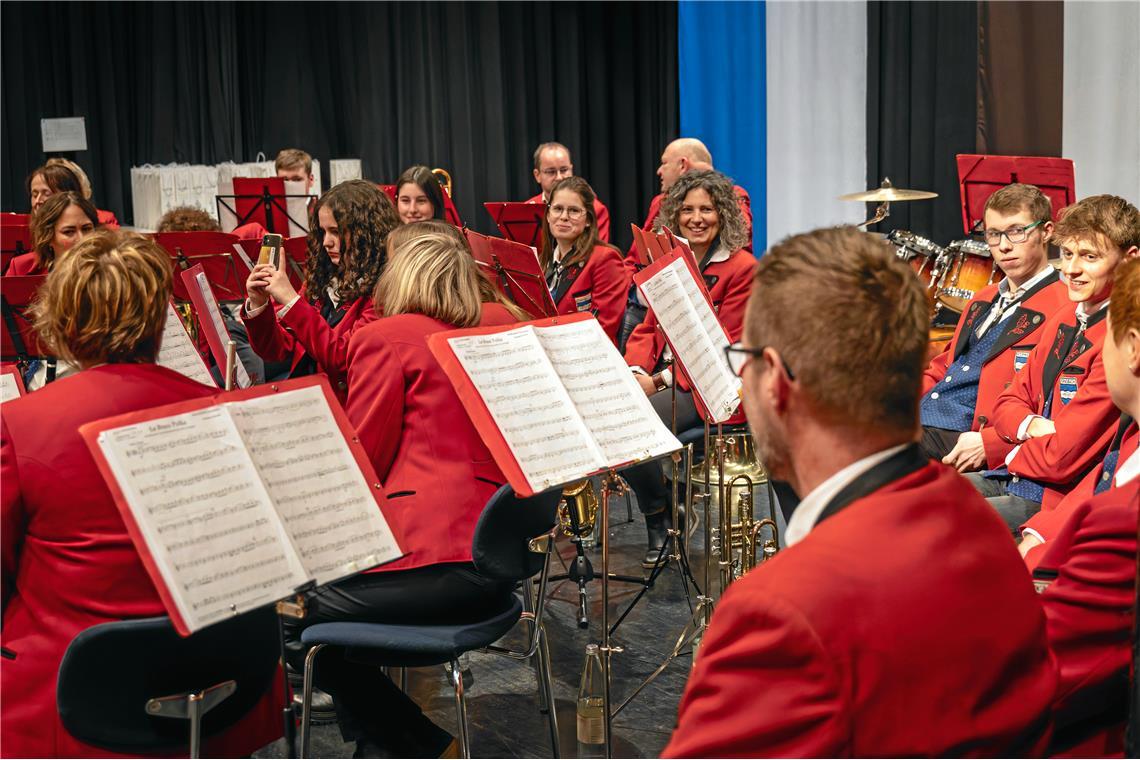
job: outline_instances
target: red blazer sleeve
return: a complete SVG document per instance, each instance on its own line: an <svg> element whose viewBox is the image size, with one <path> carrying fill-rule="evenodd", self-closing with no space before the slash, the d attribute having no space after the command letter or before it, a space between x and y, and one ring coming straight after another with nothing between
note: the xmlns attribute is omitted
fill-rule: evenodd
<svg viewBox="0 0 1140 760"><path fill-rule="evenodd" d="M402 436L405 384L401 358L386 338L369 331L350 342L348 352L348 393L346 412L381 482L385 481L397 454Z"/></svg>
<svg viewBox="0 0 1140 760"><path fill-rule="evenodd" d="M282 362L292 358L296 343L294 337L282 328L277 319L275 305L271 302L255 316L250 318L243 303L240 314L246 328L251 349L266 362ZM292 308L297 309L304 301L303 296Z"/></svg>
<svg viewBox="0 0 1140 760"><path fill-rule="evenodd" d="M14 581L18 569L20 548L25 531L26 517L23 501L21 497L18 471L13 444L6 425L0 416L0 573L2 573L2 590L0 590L0 609L6 608L7 603L14 589Z"/></svg>
<svg viewBox="0 0 1140 760"><path fill-rule="evenodd" d="M1046 551L1040 566L1057 568L1058 576L1040 596L1046 615L1048 640L1057 663L1059 678L1056 709L1063 710L1069 699L1084 687L1098 682L1116 672L1126 673L1129 665L1136 565L1136 507L1125 498L1122 503L1100 504L1096 500L1086 501L1074 513L1055 543L1056 551Z"/></svg>
<svg viewBox="0 0 1140 760"><path fill-rule="evenodd" d="M988 467L994 469L1002 467L1008 454L1017 443L1018 428L1026 416L1038 413L1037 399L1040 394L1038 368L1052 345L1039 342L1032 351L1026 365L1014 375L1008 387L998 396L991 413L991 426L982 430L982 436Z"/></svg>
<svg viewBox="0 0 1140 760"><path fill-rule="evenodd" d="M349 312L359 309L356 319L342 330L337 331L330 327L316 308L302 298L280 320L280 324L291 329L299 342L324 372L332 377L338 375L343 376L347 371L349 341L357 329L377 319L370 297L361 299L365 303L349 305ZM345 321L352 318L351 313L344 316Z"/></svg>
<svg viewBox="0 0 1140 760"><path fill-rule="evenodd" d="M1109 394L1103 362L1097 359L1090 368L1090 374L1066 407L1064 415L1055 415L1056 432L1051 435L1032 439L1023 443L1009 466L1010 472L1023 477L1059 484L1067 483L1081 477L1101 459L1114 434L1114 426L1120 415ZM1004 397L1004 393L999 399L998 407Z"/></svg>
<svg viewBox="0 0 1140 760"><path fill-rule="evenodd" d="M608 246L600 246L592 252L592 257L597 257L592 278L592 297L593 305L597 312L596 316L603 329L610 338L616 342L617 336L625 311L630 278L619 252Z"/></svg>
<svg viewBox="0 0 1140 760"><path fill-rule="evenodd" d="M661 757L839 757L851 730L846 724L842 683L825 644L794 607L777 598L733 596L730 588L716 609L679 708L678 725ZM746 719L739 710L742 704L748 705Z"/></svg>
<svg viewBox="0 0 1140 760"><path fill-rule="evenodd" d="M597 220L599 237L604 242L610 242L610 227L611 225L609 212L606 206L599 200L595 198L594 205L595 213Z"/></svg>
<svg viewBox="0 0 1140 760"><path fill-rule="evenodd" d="M751 292L752 276L755 266L748 266L738 270L729 284L719 308L718 315L729 335L730 341L735 342L741 340L746 306Z"/></svg>

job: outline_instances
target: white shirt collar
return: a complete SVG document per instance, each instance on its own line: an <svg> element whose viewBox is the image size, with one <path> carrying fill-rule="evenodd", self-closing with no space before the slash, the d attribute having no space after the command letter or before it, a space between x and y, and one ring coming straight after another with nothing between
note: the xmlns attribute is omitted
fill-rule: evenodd
<svg viewBox="0 0 1140 760"><path fill-rule="evenodd" d="M1117 467L1115 478L1116 487L1120 487L1132 481L1140 475L1140 448L1126 460Z"/></svg>
<svg viewBox="0 0 1140 760"><path fill-rule="evenodd" d="M1110 299L1105 299L1098 304L1090 306L1088 301L1078 303L1076 307L1076 315L1088 318L1108 307Z"/></svg>
<svg viewBox="0 0 1140 760"><path fill-rule="evenodd" d="M849 484L874 467L907 447L909 442L880 451L858 460L835 473L814 489L799 503L792 515L785 532L785 546L790 546L804 539L812 529L825 508L837 494Z"/></svg>
<svg viewBox="0 0 1140 760"><path fill-rule="evenodd" d="M570 248L563 250L562 243L557 241L553 253L553 258L554 262L559 263L571 252Z"/></svg>
<svg viewBox="0 0 1140 760"><path fill-rule="evenodd" d="M709 263L717 263L725 261L729 259L732 252L726 249L726 247L718 241L717 247L709 259Z"/></svg>
<svg viewBox="0 0 1140 760"><path fill-rule="evenodd" d="M1016 292L1020 294L1033 288L1051 274L1055 270L1051 264L1046 263L1044 268L1023 284ZM1011 290L1011 284L1008 278L1004 278L999 285L999 292L1008 296L1012 295Z"/></svg>

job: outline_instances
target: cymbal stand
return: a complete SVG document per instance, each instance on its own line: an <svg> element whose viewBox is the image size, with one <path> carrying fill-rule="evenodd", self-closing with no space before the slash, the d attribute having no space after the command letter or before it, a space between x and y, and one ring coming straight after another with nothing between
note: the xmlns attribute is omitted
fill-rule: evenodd
<svg viewBox="0 0 1140 760"><path fill-rule="evenodd" d="M890 215L890 201L884 201L878 205L872 217L856 226L865 227L884 221Z"/></svg>

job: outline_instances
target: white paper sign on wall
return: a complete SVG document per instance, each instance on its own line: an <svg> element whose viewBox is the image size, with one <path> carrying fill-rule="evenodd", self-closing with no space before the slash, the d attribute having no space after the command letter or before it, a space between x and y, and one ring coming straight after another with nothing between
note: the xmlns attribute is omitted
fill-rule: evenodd
<svg viewBox="0 0 1140 760"><path fill-rule="evenodd" d="M44 153L68 151L87 151L87 143L84 117L71 117L68 118L41 119L41 129Z"/></svg>

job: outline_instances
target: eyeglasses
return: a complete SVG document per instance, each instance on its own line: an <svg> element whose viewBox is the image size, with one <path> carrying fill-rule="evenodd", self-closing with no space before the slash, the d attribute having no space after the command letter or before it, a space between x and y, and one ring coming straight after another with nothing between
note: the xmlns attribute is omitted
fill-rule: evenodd
<svg viewBox="0 0 1140 760"><path fill-rule="evenodd" d="M742 343L738 342L724 348L726 360L731 371L738 376L742 376L744 368L750 359L761 357L766 346L755 349L745 348ZM781 357L783 367L790 380L794 380L795 376L785 360Z"/></svg>
<svg viewBox="0 0 1140 760"><path fill-rule="evenodd" d="M991 246L995 246L999 245L1003 235L1008 239L1011 244L1016 244L1021 243L1028 239L1029 233L1032 229L1044 223L1040 220L1029 225L1024 226L1018 225L1005 230L987 229L984 233L984 237L987 244Z"/></svg>
<svg viewBox="0 0 1140 760"><path fill-rule="evenodd" d="M547 177L555 177L564 175L567 176L571 176L573 171L573 166L564 166L559 168L548 168L540 170L540 174Z"/></svg>
<svg viewBox="0 0 1140 760"><path fill-rule="evenodd" d="M586 212L585 208L577 207L570 207L559 205L549 207L549 213L552 218L557 218L565 214L571 221L576 221L582 218Z"/></svg>

